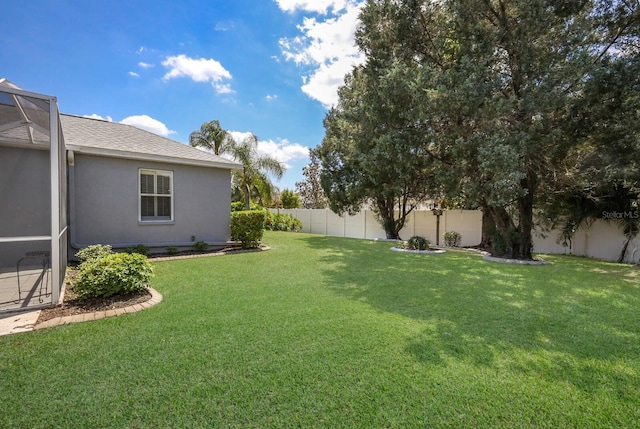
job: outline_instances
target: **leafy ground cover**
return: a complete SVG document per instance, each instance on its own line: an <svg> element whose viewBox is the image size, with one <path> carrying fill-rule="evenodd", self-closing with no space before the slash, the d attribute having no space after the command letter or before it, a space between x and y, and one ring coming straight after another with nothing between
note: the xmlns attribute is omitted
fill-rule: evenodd
<svg viewBox="0 0 640 429"><path fill-rule="evenodd" d="M455 251L440 255L416 255L389 251L390 244L292 233L266 233L264 241L272 247L271 251L153 263L156 274L153 285L165 297L160 304L140 313L0 338L0 427L399 427L533 427L640 427L640 270L636 267L571 257L545 256L553 266L514 266L485 262L479 255Z"/></svg>

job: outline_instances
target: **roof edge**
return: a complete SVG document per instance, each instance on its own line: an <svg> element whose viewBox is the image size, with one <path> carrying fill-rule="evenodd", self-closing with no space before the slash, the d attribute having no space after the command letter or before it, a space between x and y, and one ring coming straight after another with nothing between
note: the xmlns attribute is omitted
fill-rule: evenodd
<svg viewBox="0 0 640 429"><path fill-rule="evenodd" d="M231 161L227 163L201 160L178 158L165 156L123 151L119 151L110 149L96 148L67 144L66 149L82 154L102 156L115 158L150 161L184 165L197 166L211 168L218 168L231 170L241 168L241 164Z"/></svg>

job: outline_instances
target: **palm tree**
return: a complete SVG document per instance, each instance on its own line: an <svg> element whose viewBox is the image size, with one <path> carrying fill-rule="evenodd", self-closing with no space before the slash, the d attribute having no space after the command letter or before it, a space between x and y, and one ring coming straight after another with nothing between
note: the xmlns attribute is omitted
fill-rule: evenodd
<svg viewBox="0 0 640 429"><path fill-rule="evenodd" d="M233 139L229 133L226 130L222 129L218 120L212 120L212 121L202 124L200 130L192 132L189 137L189 142L192 147L202 147L212 151L216 155L220 155L226 152L230 152L230 149L233 144Z"/></svg>
<svg viewBox="0 0 640 429"><path fill-rule="evenodd" d="M243 197L246 211L250 209L250 201L252 193L256 193L262 201L269 201L275 187L269 178L269 174L274 175L278 180L282 177L285 171L284 165L272 157L259 155L257 151L258 139L255 135L251 134L240 143L236 142L231 144L229 151L233 156L236 161L242 164L242 169L234 170L233 175L233 185L239 190Z"/></svg>

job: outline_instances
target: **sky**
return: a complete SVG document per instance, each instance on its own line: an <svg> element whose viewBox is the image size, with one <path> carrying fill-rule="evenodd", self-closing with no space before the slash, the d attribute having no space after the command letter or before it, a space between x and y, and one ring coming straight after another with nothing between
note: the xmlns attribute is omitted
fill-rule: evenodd
<svg viewBox="0 0 640 429"><path fill-rule="evenodd" d="M4 3L0 15L0 75L25 90L56 96L62 113L91 117L133 125L186 144L192 131L198 130L202 124L215 119L238 140L251 131L259 138L259 152L276 158L288 168L284 178L273 183L281 189L295 189L295 182L304 179L302 168L309 163L308 150L320 144L324 135L323 120L328 109L337 102L337 89L353 66L364 61L354 42L358 13L365 0L41 0L13 1Z"/></svg>

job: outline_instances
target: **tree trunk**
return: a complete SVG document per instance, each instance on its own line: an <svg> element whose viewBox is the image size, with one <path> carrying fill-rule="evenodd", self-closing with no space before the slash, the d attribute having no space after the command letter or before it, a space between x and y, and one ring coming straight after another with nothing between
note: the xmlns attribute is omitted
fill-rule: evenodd
<svg viewBox="0 0 640 429"><path fill-rule="evenodd" d="M536 187L536 176L530 171L521 182L522 188L527 190L527 194L518 199L518 212L519 222L518 231L519 239L514 252L514 258L519 259L529 260L533 259L532 255L533 247L532 233L533 229L533 210Z"/></svg>
<svg viewBox="0 0 640 429"><path fill-rule="evenodd" d="M519 224L518 231L519 239L514 248L514 258L517 259L531 260L533 244L532 240L533 220L533 198L531 190L528 194L518 199L518 206Z"/></svg>
<svg viewBox="0 0 640 429"><path fill-rule="evenodd" d="M248 186L244 188L244 198L245 210L247 210L247 211L251 209L250 202L250 190Z"/></svg>
<svg viewBox="0 0 640 429"><path fill-rule="evenodd" d="M377 214L380 222L385 231L386 237L387 239L400 240L399 232L404 225L404 219L400 219L396 220L394 211L395 207L395 203L393 199L386 199L381 197L381 198L376 199Z"/></svg>
<svg viewBox="0 0 640 429"><path fill-rule="evenodd" d="M482 214L482 235L481 242L479 245L480 248L485 249L491 249L491 237L494 232L496 228L492 217L489 208L485 205L481 206Z"/></svg>
<svg viewBox="0 0 640 429"><path fill-rule="evenodd" d="M632 239L632 237L626 237L626 239L622 248L621 252L617 261L619 263L623 263L628 247L629 244Z"/></svg>
<svg viewBox="0 0 640 429"><path fill-rule="evenodd" d="M505 208L501 206L487 206L487 210L491 218L493 228L489 231L491 242L491 253L493 256L513 259L515 258L514 245L517 241L517 235L515 226L511 217Z"/></svg>

